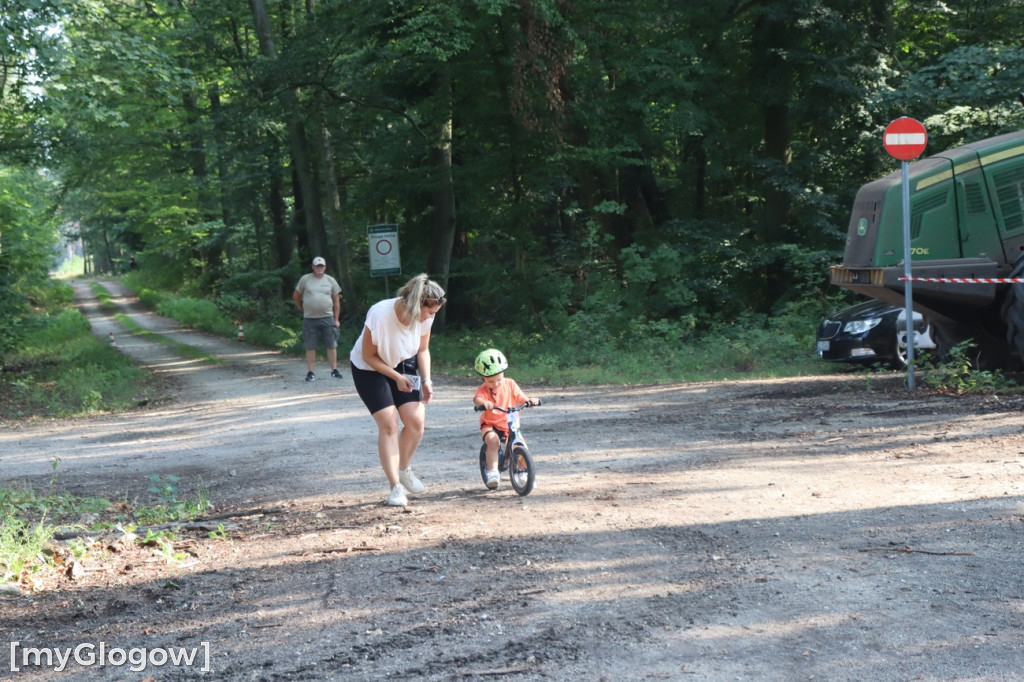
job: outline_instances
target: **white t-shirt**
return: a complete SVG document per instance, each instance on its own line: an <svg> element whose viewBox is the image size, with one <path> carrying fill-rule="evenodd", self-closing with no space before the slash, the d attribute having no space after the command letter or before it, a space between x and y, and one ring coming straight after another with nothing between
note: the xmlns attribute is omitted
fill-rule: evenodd
<svg viewBox="0 0 1024 682"><path fill-rule="evenodd" d="M368 311L362 332L352 348L349 358L354 367L364 370L376 371L364 361L362 354L363 338L368 328L379 355L389 367L394 367L404 360L414 357L418 353L421 337L429 333L434 319L429 317L423 324L417 319L409 326L405 326L399 321L395 308L398 297L381 301L373 305Z"/></svg>

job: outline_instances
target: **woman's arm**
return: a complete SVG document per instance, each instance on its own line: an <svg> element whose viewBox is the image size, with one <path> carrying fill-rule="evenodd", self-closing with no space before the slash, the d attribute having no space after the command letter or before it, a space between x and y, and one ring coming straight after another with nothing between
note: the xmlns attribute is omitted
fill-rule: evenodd
<svg viewBox="0 0 1024 682"><path fill-rule="evenodd" d="M431 357L429 348L430 330L428 329L427 333L421 336L420 345L417 355L418 371L421 378L421 401L425 404L429 402L433 395L434 391L431 376Z"/></svg>
<svg viewBox="0 0 1024 682"><path fill-rule="evenodd" d="M380 357L377 347L373 340L369 327L365 327L362 336L361 354L363 359L372 369L385 376L395 380L399 389L404 392L408 392L412 390L412 384L410 380L390 366Z"/></svg>

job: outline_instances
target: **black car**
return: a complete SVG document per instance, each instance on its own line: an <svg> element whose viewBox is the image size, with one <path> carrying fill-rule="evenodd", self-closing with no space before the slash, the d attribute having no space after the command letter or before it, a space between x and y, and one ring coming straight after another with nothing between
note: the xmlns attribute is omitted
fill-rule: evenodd
<svg viewBox="0 0 1024 682"><path fill-rule="evenodd" d="M904 308L876 300L872 300L845 309L830 316L821 322L817 330L816 349L822 360L869 364L881 362L902 368L906 363L906 329ZM931 337L929 325L920 313L914 312L915 356L920 352L935 349L935 344Z"/></svg>

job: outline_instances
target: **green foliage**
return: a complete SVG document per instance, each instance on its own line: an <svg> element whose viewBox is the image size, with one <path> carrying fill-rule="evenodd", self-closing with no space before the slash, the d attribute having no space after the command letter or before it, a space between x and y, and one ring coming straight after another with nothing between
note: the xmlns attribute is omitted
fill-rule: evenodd
<svg viewBox="0 0 1024 682"><path fill-rule="evenodd" d="M262 316L254 321L246 318L257 314L251 306L259 304L235 296L223 295L214 300L176 297L166 292L152 297L160 301L155 310L160 314L174 318L191 327L230 338L237 338L238 323L243 323L245 342L254 345L276 348L286 352L298 352L301 348L301 318L295 314L294 306L281 302L267 308L269 317Z"/></svg>
<svg viewBox="0 0 1024 682"><path fill-rule="evenodd" d="M34 570L38 564L45 561L42 554L42 548L52 535L51 527L42 522L30 524L4 512L0 527L0 583L7 583L19 580L23 572Z"/></svg>
<svg viewBox="0 0 1024 682"><path fill-rule="evenodd" d="M814 333L818 319L816 309L791 305L774 317L749 315L733 324L706 331L696 331L686 322L634 320L627 333L613 335L586 314L577 315L566 333L524 332L518 329L494 328L480 332L462 331L432 336L432 356L436 371L478 380L472 368L472 358L485 347L501 348L510 361L509 375L526 385L563 384L632 384L809 374L829 371L814 354Z"/></svg>
<svg viewBox="0 0 1024 682"><path fill-rule="evenodd" d="M975 368L973 359L976 355L977 344L969 339L958 344L951 349L943 361L924 373L923 384L928 387L942 392L958 394L965 393L985 393L1001 391L1009 388L1014 384L999 370L980 370Z"/></svg>
<svg viewBox="0 0 1024 682"><path fill-rule="evenodd" d="M219 523L216 530L208 532L208 536L212 539L221 540L229 540L229 537L223 524Z"/></svg>
<svg viewBox="0 0 1024 682"><path fill-rule="evenodd" d="M928 64L907 78L905 86L899 94L899 101L910 110L930 112L922 119L929 133L929 149L936 150L1019 129L1024 125L1024 109L1017 100L1007 95L1020 90L1017 76L1024 67L1024 47L999 41L977 45L956 46L938 58L934 64Z"/></svg>
<svg viewBox="0 0 1024 682"><path fill-rule="evenodd" d="M21 342L25 327L26 320L30 317L31 311L27 297L18 290L11 277L6 276L0 271L0 359L4 357Z"/></svg>
<svg viewBox="0 0 1024 682"><path fill-rule="evenodd" d="M275 348L287 352L301 351L301 317L294 305L290 296L281 296L282 291L290 291L294 288L293 275L288 270L262 271L257 270L233 275L221 281L221 290L214 300L218 309L236 326L242 323L246 342L255 345Z"/></svg>
<svg viewBox="0 0 1024 682"><path fill-rule="evenodd" d="M18 582L46 567L51 561L42 551L58 530L81 530L93 532L111 528L122 530L146 523L157 524L193 518L212 508L208 491L202 483L198 481L195 498L182 494L179 488L180 477L172 475L152 475L148 491L155 501L138 504L124 499L114 503L105 498L76 496L56 487L59 459L53 463L54 474L46 490L39 492L30 487L12 484L0 488L0 583ZM174 536L171 532L147 530L146 536L137 539L129 530L125 537L135 540L141 545L154 547L170 561L183 558L174 548ZM76 560L83 560L92 548L79 539L68 544L68 549Z"/></svg>
<svg viewBox="0 0 1024 682"><path fill-rule="evenodd" d="M168 562L179 561L183 559L187 556L185 553L177 551L174 545L175 535L171 532L166 530L154 532L153 530L147 529L145 537L139 540L139 545L156 547Z"/></svg>
<svg viewBox="0 0 1024 682"><path fill-rule="evenodd" d="M76 309L66 308L53 315L40 314L32 318L20 348L5 357L4 364L9 368L0 379L3 395L0 399L0 415L5 419L23 418L35 414L47 414L52 417L73 416L102 410L123 409L143 399L147 392L145 375L124 356L98 340L90 331L88 323Z"/></svg>
<svg viewBox="0 0 1024 682"><path fill-rule="evenodd" d="M49 281L48 273L57 239L52 217L47 214L47 204L54 190L53 184L41 174L4 165L0 154L0 358L21 342L33 305L48 310L66 300L63 286ZM0 142L5 136L5 130L0 126ZM0 105L0 121L4 109ZM0 91L0 99L6 93Z"/></svg>
<svg viewBox="0 0 1024 682"><path fill-rule="evenodd" d="M147 274L137 271L125 274L122 278L123 283L136 293L141 303L154 310L166 299L175 295L169 290L154 288L151 277Z"/></svg>
<svg viewBox="0 0 1024 682"><path fill-rule="evenodd" d="M249 322L245 324L244 329L246 342L254 345L272 348L291 354L304 352L301 335L301 321L290 320L286 323ZM346 338L344 326L342 332L342 339ZM345 352L339 346L339 352Z"/></svg>
<svg viewBox="0 0 1024 682"><path fill-rule="evenodd" d="M73 289L65 283L57 280L45 279L30 283L26 283L19 287L20 291L26 295L34 308L45 311L57 311L73 302Z"/></svg>
<svg viewBox="0 0 1024 682"><path fill-rule="evenodd" d="M197 517L211 507L208 491L200 480L197 485L195 498L183 496L179 487L180 477L171 474L165 475L153 474L148 477L152 485L146 490L158 500L156 504L137 509L132 516L139 524L153 525Z"/></svg>
<svg viewBox="0 0 1024 682"><path fill-rule="evenodd" d="M9 81L0 108L0 356L19 346L52 259L57 220L71 241L80 236L94 272L120 272L133 253L141 270L124 275L143 302L196 328L230 336L244 322L248 341L292 351L299 345L289 291L312 250L320 250L342 269L353 314L378 298L383 282L369 276L365 224L399 223L405 273L431 269L452 291L444 322L452 328L493 326L568 344L586 357L633 347L637 338L653 337L660 348L724 334L725 365L739 366L760 341L749 337L795 306L811 310L836 298L826 268L840 259L850 203L858 186L893 168L879 143L879 130L897 114L926 120L933 149L1024 125L1024 112L1013 98L1024 52L1014 41L1024 14L1017 3L979 3L965 11L909 0L892 3L668 3L652 0L625 3L483 0L461 3L289 3L40 1L7 15L9 62L43 78L44 90ZM265 6L274 53L260 48L254 10ZM15 164L45 156L48 172L39 174ZM59 22L59 35L38 28Z"/></svg>
<svg viewBox="0 0 1024 682"><path fill-rule="evenodd" d="M53 463L54 475L46 492L40 494L29 487L14 485L0 488L0 583L17 582L27 573L34 573L48 562L41 550L60 526L79 518L84 514L93 513L110 507L110 502L102 498L79 498L54 488L59 459Z"/></svg>
<svg viewBox="0 0 1024 682"><path fill-rule="evenodd" d="M692 287L693 281L690 277L692 259L679 250L667 244L660 244L650 249L634 245L623 250L620 255L623 273L622 313L625 318L632 319L641 316L651 320L676 319L689 327L697 324L692 312L697 301L697 295Z"/></svg>
<svg viewBox="0 0 1024 682"><path fill-rule="evenodd" d="M229 337L234 330L234 323L213 301L193 298L177 297L164 299L157 307L156 312L162 315L174 318L193 328Z"/></svg>

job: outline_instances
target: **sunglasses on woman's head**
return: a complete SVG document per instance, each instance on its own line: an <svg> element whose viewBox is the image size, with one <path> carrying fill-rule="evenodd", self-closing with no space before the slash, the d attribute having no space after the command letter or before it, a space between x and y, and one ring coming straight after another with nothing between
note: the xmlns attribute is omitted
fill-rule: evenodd
<svg viewBox="0 0 1024 682"><path fill-rule="evenodd" d="M426 298L422 299L422 304L428 306L433 307L437 306L438 307L442 306L446 301L446 296L441 296L436 298Z"/></svg>

